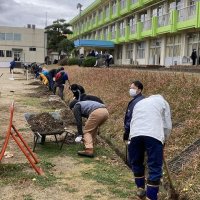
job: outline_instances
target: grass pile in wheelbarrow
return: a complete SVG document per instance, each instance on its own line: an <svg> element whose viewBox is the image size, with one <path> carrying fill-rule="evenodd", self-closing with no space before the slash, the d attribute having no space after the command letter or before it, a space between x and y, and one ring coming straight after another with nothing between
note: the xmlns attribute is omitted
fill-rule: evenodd
<svg viewBox="0 0 200 200"><path fill-rule="evenodd" d="M54 112L48 113L47 112L43 113L35 114L31 113L27 113L25 114L25 118L34 134L34 143L33 152L39 140L39 138L41 138L41 142L43 145L46 137L47 136L54 136L57 144L58 144L57 136L62 134L65 133L64 139L63 142L68 143L74 143L74 134L70 132L67 130L65 129L67 128L62 119L60 112Z"/></svg>
<svg viewBox="0 0 200 200"><path fill-rule="evenodd" d="M39 114L38 114L30 116L28 120L27 120L31 127L32 131L41 133L56 132L54 131L61 132L64 130L63 121L59 119L55 119L50 113L41 113Z"/></svg>

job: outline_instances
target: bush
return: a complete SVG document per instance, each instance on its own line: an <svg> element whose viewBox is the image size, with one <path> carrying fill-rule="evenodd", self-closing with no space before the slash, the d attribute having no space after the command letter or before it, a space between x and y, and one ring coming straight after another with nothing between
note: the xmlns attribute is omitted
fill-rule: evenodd
<svg viewBox="0 0 200 200"><path fill-rule="evenodd" d="M59 65L63 66L68 65L68 58L66 57L64 58L63 59L59 61Z"/></svg>
<svg viewBox="0 0 200 200"><path fill-rule="evenodd" d="M96 58L94 57L86 57L83 61L82 65L85 67L93 67L94 66L96 62Z"/></svg>
<svg viewBox="0 0 200 200"><path fill-rule="evenodd" d="M68 60L68 65L78 65L79 63L79 59L77 58L71 58L69 59Z"/></svg>

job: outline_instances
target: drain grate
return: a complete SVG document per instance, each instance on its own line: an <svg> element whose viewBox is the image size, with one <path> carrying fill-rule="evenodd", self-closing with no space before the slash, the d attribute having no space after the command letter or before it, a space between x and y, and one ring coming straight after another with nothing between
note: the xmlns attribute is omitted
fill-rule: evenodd
<svg viewBox="0 0 200 200"><path fill-rule="evenodd" d="M180 173L182 170L184 165L190 161L192 157L192 153L193 154L199 153L200 143L200 139L197 140L192 144L184 150L177 156L172 159L168 164L170 171L176 174Z"/></svg>

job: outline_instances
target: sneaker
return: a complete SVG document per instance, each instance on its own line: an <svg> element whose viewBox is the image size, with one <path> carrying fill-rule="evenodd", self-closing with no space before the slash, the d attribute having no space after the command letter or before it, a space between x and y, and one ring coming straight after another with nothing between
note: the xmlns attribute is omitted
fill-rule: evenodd
<svg viewBox="0 0 200 200"><path fill-rule="evenodd" d="M77 143L81 143L83 138L82 138L81 134L79 137L78 135L75 139L76 144Z"/></svg>
<svg viewBox="0 0 200 200"><path fill-rule="evenodd" d="M137 190L136 194L139 199L145 200L146 198L146 193L145 189L141 188L138 188L138 192Z"/></svg>

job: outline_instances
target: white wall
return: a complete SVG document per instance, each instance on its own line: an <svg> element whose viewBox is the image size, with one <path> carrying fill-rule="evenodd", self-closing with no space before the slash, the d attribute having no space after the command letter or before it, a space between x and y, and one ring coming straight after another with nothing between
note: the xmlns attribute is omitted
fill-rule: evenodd
<svg viewBox="0 0 200 200"><path fill-rule="evenodd" d="M34 62L43 63L46 55L46 50L47 38L45 32L44 34L44 29L36 29L20 27L1 27L0 25L0 32L3 33L17 33L21 34L21 39L20 41L10 40L0 40L0 50L9 50L13 52L15 48L16 49L20 49L21 53L21 61L25 62L30 63ZM14 57L14 55L13 54L11 59L11 57L0 57L0 65L2 65L12 61ZM32 47L36 48L36 51L30 51L29 48Z"/></svg>

